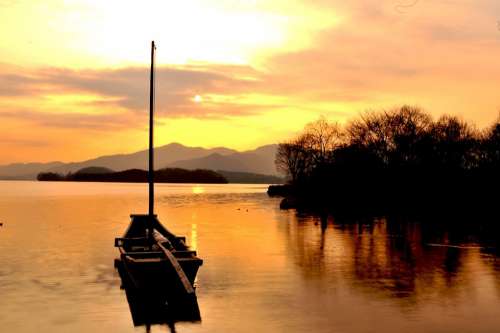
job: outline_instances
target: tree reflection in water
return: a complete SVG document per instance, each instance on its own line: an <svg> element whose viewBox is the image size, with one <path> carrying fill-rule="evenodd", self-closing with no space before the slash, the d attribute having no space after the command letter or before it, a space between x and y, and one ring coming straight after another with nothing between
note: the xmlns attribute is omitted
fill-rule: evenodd
<svg viewBox="0 0 500 333"><path fill-rule="evenodd" d="M324 214L313 215L289 211L280 227L283 231L287 248L305 280L314 279L323 287L333 289L336 285L347 284L353 289L376 298L386 298L396 300L402 305L411 307L434 298L452 302L456 299L469 296L473 289L475 273L486 270L494 277L497 291L500 295L500 263L498 259L499 229L491 218L483 223L443 217L425 218L396 217L364 218L333 217Z"/></svg>

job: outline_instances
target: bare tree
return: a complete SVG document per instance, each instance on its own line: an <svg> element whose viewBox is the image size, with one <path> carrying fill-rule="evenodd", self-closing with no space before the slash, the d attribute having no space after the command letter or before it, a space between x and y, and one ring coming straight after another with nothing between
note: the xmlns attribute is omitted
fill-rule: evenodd
<svg viewBox="0 0 500 333"><path fill-rule="evenodd" d="M500 166L500 112L495 123L483 133L482 137L482 154L483 164L489 165L490 167L497 168Z"/></svg>
<svg viewBox="0 0 500 333"><path fill-rule="evenodd" d="M296 183L305 178L311 167L311 157L310 153L306 147L306 137L302 135L293 140L279 144L275 160L275 164L278 171L284 173L292 183Z"/></svg>
<svg viewBox="0 0 500 333"><path fill-rule="evenodd" d="M431 117L417 108L408 106L404 106L400 108L378 113L367 113L363 115L358 119L351 122L347 128L350 144L352 145L366 148L373 152L386 164L393 162L398 163L414 163L417 159L418 143L429 131L432 125L432 121Z"/></svg>
<svg viewBox="0 0 500 333"><path fill-rule="evenodd" d="M455 116L444 115L434 123L431 129L431 134L435 144L434 152L437 156L439 164L447 167L469 169L473 167L477 164L476 160L480 158L478 153L475 148L478 144L478 140L479 134L476 128Z"/></svg>
<svg viewBox="0 0 500 333"><path fill-rule="evenodd" d="M329 123L325 118L321 118L314 122L307 124L303 133L296 138L290 141L279 144L275 162L277 170L287 175L292 183L297 183L307 178L313 169L319 165L328 161L333 151L345 143L345 137L344 133L339 125L335 123Z"/></svg>
<svg viewBox="0 0 500 333"><path fill-rule="evenodd" d="M332 152L344 144L346 136L342 128L336 123L329 123L323 116L319 119L306 125L303 136L306 145L306 149L310 150L314 164L318 165L327 161L330 157Z"/></svg>
<svg viewBox="0 0 500 333"><path fill-rule="evenodd" d="M350 145L353 146L367 149L372 152L385 163L388 163L389 140L389 134L387 130L387 122L385 121L387 118L387 112L377 113L371 112L367 112L351 122L347 127L347 133Z"/></svg>

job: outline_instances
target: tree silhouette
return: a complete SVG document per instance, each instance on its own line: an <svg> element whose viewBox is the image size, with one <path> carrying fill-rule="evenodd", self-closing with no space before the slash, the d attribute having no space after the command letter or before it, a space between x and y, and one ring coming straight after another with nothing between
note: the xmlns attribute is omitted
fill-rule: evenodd
<svg viewBox="0 0 500 333"><path fill-rule="evenodd" d="M446 115L433 122L431 116L416 107L404 106L392 110L366 113L342 127L323 118L305 126L304 131L293 140L280 144L276 157L276 168L289 176L289 181L296 194L315 204L356 202L373 207L391 202L393 206L404 207L410 203L425 200L435 206L445 202L456 205L474 202L478 203L492 200L485 194L500 187L500 118L488 130L480 132L472 125L454 116Z"/></svg>

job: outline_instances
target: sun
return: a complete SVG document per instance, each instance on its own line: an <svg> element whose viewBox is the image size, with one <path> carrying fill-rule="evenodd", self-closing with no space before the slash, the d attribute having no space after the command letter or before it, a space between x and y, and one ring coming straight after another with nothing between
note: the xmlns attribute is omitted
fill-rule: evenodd
<svg viewBox="0 0 500 333"><path fill-rule="evenodd" d="M193 101L196 103L201 103L203 100L202 96L198 95L196 95L193 97Z"/></svg>

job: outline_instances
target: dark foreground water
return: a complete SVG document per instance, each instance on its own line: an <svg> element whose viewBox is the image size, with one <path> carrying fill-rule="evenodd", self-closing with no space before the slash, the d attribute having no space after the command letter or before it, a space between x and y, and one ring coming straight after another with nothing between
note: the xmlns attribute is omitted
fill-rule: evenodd
<svg viewBox="0 0 500 333"><path fill-rule="evenodd" d="M500 262L496 256L495 242L486 235L449 230L447 226L433 227L417 221L392 221L385 219L346 222L330 218L326 222L311 216L297 216L294 211L278 210L279 199L268 198L262 185L157 185L157 209L161 221L175 233L184 235L205 261L199 272L197 292L201 319L200 323L178 322L175 327L153 326L154 332L274 332L498 332L500 325ZM120 279L112 265L118 251L113 246L113 239L124 232L131 213L146 212L146 186L139 184L0 182L0 282L0 332L144 332L146 327L134 327L125 293L120 287Z"/></svg>

